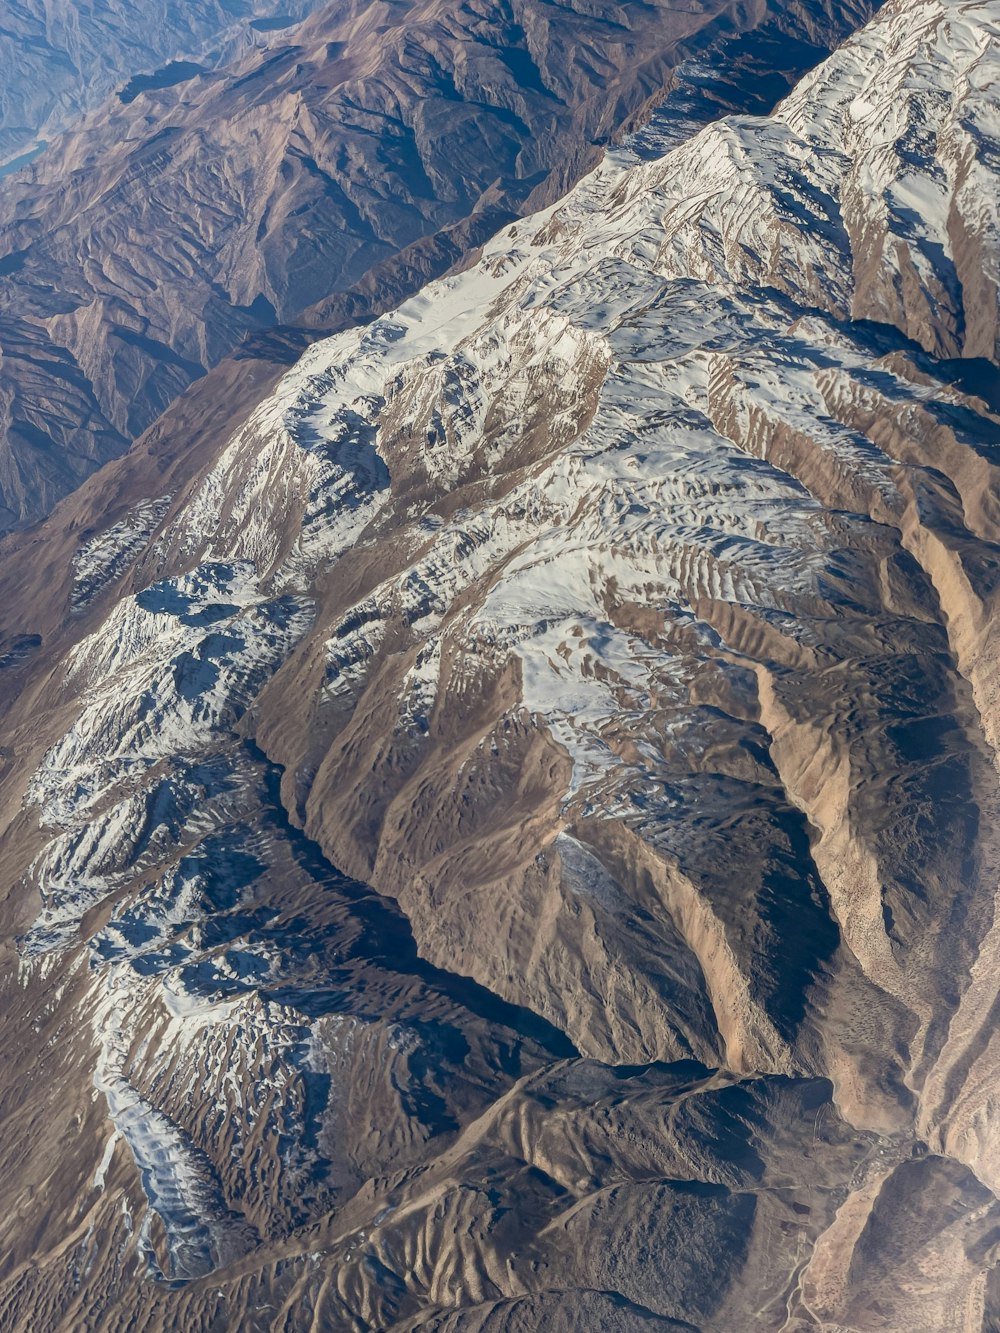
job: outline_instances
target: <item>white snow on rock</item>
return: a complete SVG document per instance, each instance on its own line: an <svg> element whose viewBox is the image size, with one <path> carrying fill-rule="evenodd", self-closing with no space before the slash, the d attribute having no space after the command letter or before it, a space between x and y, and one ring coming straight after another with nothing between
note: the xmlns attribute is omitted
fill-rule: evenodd
<svg viewBox="0 0 1000 1333"><path fill-rule="evenodd" d="M156 500L144 501L134 507L117 523L82 543L73 559L74 580L71 598L74 609L82 609L121 576L129 566L133 558L143 550L169 508L171 497L167 496Z"/></svg>
<svg viewBox="0 0 1000 1333"><path fill-rule="evenodd" d="M206 949L202 935L227 830L241 825L259 775L240 753L236 730L264 686L313 627L312 583L371 540L404 480L418 478L392 569L321 633L326 657L325 702L357 699L387 642L399 643L398 726L419 737L444 695L445 674L518 667L521 710L549 732L573 762L565 807L615 812L660 780L664 746L698 748L704 740L678 638L710 637L708 608L751 608L793 638L809 636L803 615L828 615L831 562L852 523L851 495L875 496L891 518L895 461L837 415L843 398L922 407L936 395L875 353L850 316L891 324L935 354L995 354L998 220L996 144L1000 137L1000 4L995 0L891 0L877 20L816 71L770 118L730 117L675 147L676 125L653 121L636 142L617 149L561 203L495 236L471 270L434 283L388 316L314 345L228 445L169 523L164 500L140 507L77 551L75 598L81 606L107 588L145 547L186 571L122 599L66 661L67 688L80 694L76 719L42 761L28 792L47 837L30 872L43 906L23 942L26 969L45 969L44 954L77 944L86 913L103 908L90 940L101 1056L95 1080L168 1234L168 1279L197 1278L253 1243L248 1222L232 1212L206 1153L168 1110L200 1087L211 1115L232 1118L231 1147L238 1157L258 1123L278 1126L297 1071L332 1072L354 1038L260 997L260 981L278 966L274 954L243 939ZM766 456L768 441L804 436L831 494L829 506ZM559 845L572 891L607 902L615 888L580 842L563 834ZM970 253L985 255L976 327L961 312ZM660 781L660 834L668 842L685 834ZM250 845L246 829L249 883L268 872L273 847ZM482 477L489 480L459 512L436 502ZM634 607L658 617L670 634L630 628ZM107 1178L114 1138L94 1182ZM237 905L246 883L226 887Z"/></svg>

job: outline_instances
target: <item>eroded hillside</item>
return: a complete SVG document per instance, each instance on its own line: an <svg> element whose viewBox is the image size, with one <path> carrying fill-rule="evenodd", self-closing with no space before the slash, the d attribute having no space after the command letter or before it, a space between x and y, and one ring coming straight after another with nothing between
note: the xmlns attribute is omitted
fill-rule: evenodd
<svg viewBox="0 0 1000 1333"><path fill-rule="evenodd" d="M40 517L103 463L119 455L197 378L251 336L281 321L305 325L296 344L391 308L462 258L514 216L557 198L600 158L604 146L667 90L684 103L686 120L699 125L731 108L768 109L794 79L873 11L873 0L810 0L795 4L712 0L692 6L668 0L601 10L585 3L395 0L339 2L221 66L183 67L175 78L137 81L0 188L0 531Z"/></svg>
<svg viewBox="0 0 1000 1333"><path fill-rule="evenodd" d="M730 116L679 142L673 102L559 202L500 231L469 270L440 280L371 324L316 343L249 413L252 391L231 371L233 429L213 428L185 455L164 427L7 549L0 579L35 591L12 601L3 787L6 920L18 922L3 980L4 1152L0 1318L19 1327L469 1330L982 1330L997 1326L997 830L998 306L1000 7L995 0L893 0L768 116Z"/></svg>

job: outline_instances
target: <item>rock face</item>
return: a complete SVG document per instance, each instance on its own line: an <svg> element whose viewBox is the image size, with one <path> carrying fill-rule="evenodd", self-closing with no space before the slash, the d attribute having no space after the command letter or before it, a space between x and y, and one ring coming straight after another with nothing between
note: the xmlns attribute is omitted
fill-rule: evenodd
<svg viewBox="0 0 1000 1333"><path fill-rule="evenodd" d="M674 99L561 201L500 231L475 262L369 324L315 344L269 392L239 365L213 378L222 419L181 449L208 380L130 455L87 484L37 532L8 543L0 576L7 604L2 862L13 941L4 971L0 1319L9 1327L469 1330L978 1330L998 1327L998 771L998 345L1000 6L996 0L893 0L767 117L730 116L692 135Z"/></svg>
<svg viewBox="0 0 1000 1333"><path fill-rule="evenodd" d="M598 162L603 146L667 86L697 124L734 107L768 110L784 89L783 80L803 71L873 11L871 0L736 3L720 0L680 7L672 0L608 10L585 3L402 0L338 2L286 33L271 34L271 44L219 69L177 64L169 78L138 80L0 189L0 531L41 516L101 464L120 454L190 383L254 332L283 320L331 331L395 305L522 211L550 202ZM193 24L199 7L179 6Z"/></svg>

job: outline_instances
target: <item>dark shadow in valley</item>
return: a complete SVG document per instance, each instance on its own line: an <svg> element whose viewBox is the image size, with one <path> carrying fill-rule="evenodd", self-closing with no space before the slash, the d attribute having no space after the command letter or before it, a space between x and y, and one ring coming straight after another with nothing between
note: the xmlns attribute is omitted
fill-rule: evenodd
<svg viewBox="0 0 1000 1333"><path fill-rule="evenodd" d="M367 963L412 977L453 1004L460 1006L493 1027L506 1029L528 1039L559 1060L580 1055L567 1036L541 1016L524 1007L509 1003L468 977L440 969L420 956L409 922L394 901L381 896L365 885L343 875L326 859L317 844L291 823L280 798L281 772L253 742L246 741L247 750L255 761L265 767L265 782L272 805L269 814L279 826L299 867L327 894L336 894L343 902L360 933L350 947L353 958L363 955ZM340 1006L345 997L335 983L328 988L317 986L305 994L297 986L288 991L278 987L271 995L277 1002L291 1004L312 1017ZM291 922L281 926L286 932Z"/></svg>

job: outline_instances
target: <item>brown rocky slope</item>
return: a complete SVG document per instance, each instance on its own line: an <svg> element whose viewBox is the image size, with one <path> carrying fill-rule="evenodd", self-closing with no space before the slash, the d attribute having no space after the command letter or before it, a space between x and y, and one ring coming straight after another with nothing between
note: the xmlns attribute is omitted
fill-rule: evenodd
<svg viewBox="0 0 1000 1333"><path fill-rule="evenodd" d="M992 0L893 1L768 117L729 117L677 146L669 107L559 203L500 232L474 264L372 323L314 345L269 393L250 362L216 376L219 414L187 454L165 425L6 550L3 586L38 589L12 604L2 850L10 942L3 1011L5 1161L0 1312L9 1327L508 1330L575 1329L976 1330L997 1328L996 1060L998 411L996 138L1000 7ZM202 419L206 379L173 421Z"/></svg>
<svg viewBox="0 0 1000 1333"><path fill-rule="evenodd" d="M813 0L795 5L724 0L681 6L670 0L601 10L585 3L444 3L440 0L382 0L324 6L307 23L273 35L269 47L170 84L112 100L0 189L0 530L40 516L102 463L119 454L194 380L256 330L297 319L329 331L398 303L520 212L555 198L598 160L602 147L682 72L690 116L700 124L730 107L769 106L793 78L873 11L869 0Z"/></svg>

